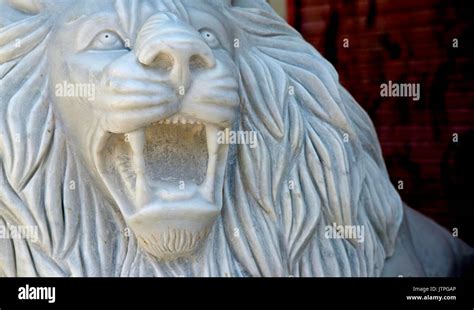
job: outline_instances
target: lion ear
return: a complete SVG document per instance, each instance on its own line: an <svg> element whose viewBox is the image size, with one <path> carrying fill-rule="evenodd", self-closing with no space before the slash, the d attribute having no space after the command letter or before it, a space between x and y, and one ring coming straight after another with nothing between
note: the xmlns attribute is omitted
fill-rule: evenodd
<svg viewBox="0 0 474 310"><path fill-rule="evenodd" d="M43 1L37 0L9 0L8 2L10 6L26 13L31 14L36 14L40 12L43 7Z"/></svg>

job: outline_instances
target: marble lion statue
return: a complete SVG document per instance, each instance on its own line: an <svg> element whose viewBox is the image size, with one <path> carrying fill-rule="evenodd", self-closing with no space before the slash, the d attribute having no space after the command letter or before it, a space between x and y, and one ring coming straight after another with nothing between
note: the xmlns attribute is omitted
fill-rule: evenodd
<svg viewBox="0 0 474 310"><path fill-rule="evenodd" d="M429 219L405 206L389 179L373 125L365 112L340 84L335 69L263 0L82 0L0 0L0 276L112 276L297 277L460 276L472 262L473 249Z"/></svg>

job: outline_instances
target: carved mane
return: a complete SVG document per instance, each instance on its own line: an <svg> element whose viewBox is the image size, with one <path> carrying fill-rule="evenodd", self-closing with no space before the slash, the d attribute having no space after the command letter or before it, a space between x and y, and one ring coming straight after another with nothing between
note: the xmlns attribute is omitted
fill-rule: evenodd
<svg viewBox="0 0 474 310"><path fill-rule="evenodd" d="M234 60L240 70L241 98L241 115L235 130L257 131L259 146L239 145L232 148L226 174L222 219L217 221L207 243L195 258L160 264L139 251L134 236L128 237L124 220L112 203L105 200L103 194L91 185L86 167L75 158L49 100L47 44L55 25L53 11L46 9L39 12L25 0L19 11L2 2L0 6L0 76L1 80L0 125L0 225L38 225L40 235L37 243L16 239L0 239L0 275L13 276L57 275L132 276L141 275L154 276L192 275L215 276L376 276L381 274L385 259L391 255L402 217L402 203L387 174L374 128L368 116L340 84L334 68L263 1L234 1L232 6L215 8L225 15L239 41ZM365 242L325 238L325 226L334 224L341 225L362 225L365 231ZM185 5L177 0L161 1L168 9L181 16L185 15ZM134 0L117 0L116 5L121 12L131 12Z"/></svg>

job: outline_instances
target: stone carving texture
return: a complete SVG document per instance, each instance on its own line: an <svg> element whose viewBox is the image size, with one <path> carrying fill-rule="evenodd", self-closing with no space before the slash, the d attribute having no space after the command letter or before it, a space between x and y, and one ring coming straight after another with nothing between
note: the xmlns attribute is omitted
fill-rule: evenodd
<svg viewBox="0 0 474 310"><path fill-rule="evenodd" d="M374 128L369 118L339 82L334 68L263 1L157 0L52 1L12 0L0 3L0 75L1 79L0 130L0 226L7 230L20 227L35 227L36 238L0 238L0 275L7 276L377 276L457 275L472 256L472 249L418 213L403 205L387 174ZM253 143L221 143L220 137L243 132L255 138ZM338 229L355 228L362 238L334 233Z"/></svg>

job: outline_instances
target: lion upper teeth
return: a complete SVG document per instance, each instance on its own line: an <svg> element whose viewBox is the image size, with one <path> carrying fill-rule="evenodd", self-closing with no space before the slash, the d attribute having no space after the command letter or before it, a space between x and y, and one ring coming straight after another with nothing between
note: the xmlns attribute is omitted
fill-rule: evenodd
<svg viewBox="0 0 474 310"><path fill-rule="evenodd" d="M148 183L146 177L146 170L144 157L145 141L145 131L142 129L128 134L128 139L133 154L132 158L132 162L136 175L136 195L135 200L138 205L143 205L147 203L150 199L151 195Z"/></svg>
<svg viewBox="0 0 474 310"><path fill-rule="evenodd" d="M158 120L158 124L179 124L177 123L186 124L197 124L202 125L202 122L199 121L193 118L192 118L185 116L181 116L177 115L179 116L174 116L170 118L163 119L159 121Z"/></svg>

